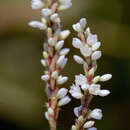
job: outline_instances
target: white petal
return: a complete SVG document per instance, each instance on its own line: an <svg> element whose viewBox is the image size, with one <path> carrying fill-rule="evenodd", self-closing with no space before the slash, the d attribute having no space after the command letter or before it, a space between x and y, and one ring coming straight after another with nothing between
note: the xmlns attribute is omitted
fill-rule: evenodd
<svg viewBox="0 0 130 130"><path fill-rule="evenodd" d="M98 95L103 97L109 95L110 93L110 91L108 90L100 90L98 94Z"/></svg>
<svg viewBox="0 0 130 130"><path fill-rule="evenodd" d="M44 5L44 3L40 0L31 0L31 5L32 9L41 9Z"/></svg>
<svg viewBox="0 0 130 130"><path fill-rule="evenodd" d="M89 88L89 93L93 95L98 95L98 94L100 90L100 85L98 84L92 84Z"/></svg>
<svg viewBox="0 0 130 130"><path fill-rule="evenodd" d="M77 23L72 25L73 29L77 32L82 32L82 28L80 24L81 23Z"/></svg>
<svg viewBox="0 0 130 130"><path fill-rule="evenodd" d="M49 119L48 112L45 112L45 117L48 121Z"/></svg>
<svg viewBox="0 0 130 130"><path fill-rule="evenodd" d="M79 64L84 64L85 61L79 56L75 55L73 57L75 61Z"/></svg>
<svg viewBox="0 0 130 130"><path fill-rule="evenodd" d="M89 89L90 85L88 84L83 84L81 87L83 91L85 91Z"/></svg>
<svg viewBox="0 0 130 130"><path fill-rule="evenodd" d="M49 80L49 75L42 75L41 78L42 80L47 81Z"/></svg>
<svg viewBox="0 0 130 130"><path fill-rule="evenodd" d="M60 50L59 54L62 55L67 55L69 53L70 49L69 48L65 48L61 50Z"/></svg>
<svg viewBox="0 0 130 130"><path fill-rule="evenodd" d="M58 99L59 98L63 98L65 95L66 97L66 95L68 91L69 90L65 88L61 88L61 90L60 88L57 94Z"/></svg>
<svg viewBox="0 0 130 130"><path fill-rule="evenodd" d="M52 71L51 77L55 79L57 79L58 75L58 71L54 71L53 73Z"/></svg>
<svg viewBox="0 0 130 130"><path fill-rule="evenodd" d="M58 14L57 13L53 13L55 14L52 14L50 18L53 22L58 23L60 23L60 19Z"/></svg>
<svg viewBox="0 0 130 130"><path fill-rule="evenodd" d="M97 128L96 127L92 127L87 130L97 130Z"/></svg>
<svg viewBox="0 0 130 130"><path fill-rule="evenodd" d="M76 85L82 85L87 83L87 80L85 76L81 74L80 75L76 75L75 77L75 81Z"/></svg>
<svg viewBox="0 0 130 130"><path fill-rule="evenodd" d="M59 36L61 40L65 40L70 34L70 31L69 30L65 30L61 32L60 31L60 36Z"/></svg>
<svg viewBox="0 0 130 130"><path fill-rule="evenodd" d="M55 48L56 50L60 50L63 46L64 44L64 40L60 40L62 41L58 41L56 44Z"/></svg>
<svg viewBox="0 0 130 130"><path fill-rule="evenodd" d="M97 40L97 35L94 35L90 33L88 36L87 41L87 42L89 45L93 45L97 42L98 38Z"/></svg>
<svg viewBox="0 0 130 130"><path fill-rule="evenodd" d="M45 18L51 15L52 14L52 10L48 8L44 8L43 10L42 8L42 14Z"/></svg>
<svg viewBox="0 0 130 130"><path fill-rule="evenodd" d="M40 22L36 21L31 21L31 23L30 21L28 25L34 28L39 28L41 30L45 30L46 29L46 25Z"/></svg>
<svg viewBox="0 0 130 130"><path fill-rule="evenodd" d="M63 64L65 57L64 55L63 55L59 57L56 63L58 65L56 66L61 66Z"/></svg>
<svg viewBox="0 0 130 130"><path fill-rule="evenodd" d="M112 75L110 74L106 74L100 77L100 81L107 81L111 79L112 77Z"/></svg>
<svg viewBox="0 0 130 130"><path fill-rule="evenodd" d="M67 104L72 100L68 97L70 96L66 96L61 99L60 100L58 103L58 106L62 106Z"/></svg>
<svg viewBox="0 0 130 130"><path fill-rule="evenodd" d="M76 117L79 117L79 111L81 111L82 107L83 106L78 106L80 107L75 107L74 110L73 110Z"/></svg>
<svg viewBox="0 0 130 130"><path fill-rule="evenodd" d="M59 76L57 80L57 83L60 85L65 83L68 79L68 77L65 77Z"/></svg>
<svg viewBox="0 0 130 130"><path fill-rule="evenodd" d="M84 28L85 28L87 23L86 18L82 18L81 20L80 18L80 25Z"/></svg>
<svg viewBox="0 0 130 130"><path fill-rule="evenodd" d="M90 56L92 53L92 49L87 45L86 45L80 48L80 50L81 54L86 57Z"/></svg>
<svg viewBox="0 0 130 130"><path fill-rule="evenodd" d="M76 48L81 48L83 46L81 40L77 38L73 38L72 45Z"/></svg>
<svg viewBox="0 0 130 130"><path fill-rule="evenodd" d="M98 49L100 49L98 48L102 45L101 44L100 42L96 42L93 46L92 44L92 51L96 51Z"/></svg>
<svg viewBox="0 0 130 130"><path fill-rule="evenodd" d="M102 56L101 51L95 51L92 55L91 59L92 57L92 60L97 60Z"/></svg>
<svg viewBox="0 0 130 130"><path fill-rule="evenodd" d="M93 126L95 123L94 121L87 121L84 125L83 127L85 128L89 128Z"/></svg>
<svg viewBox="0 0 130 130"><path fill-rule="evenodd" d="M66 66L68 59L69 58L65 58L61 66L61 70L62 69Z"/></svg>

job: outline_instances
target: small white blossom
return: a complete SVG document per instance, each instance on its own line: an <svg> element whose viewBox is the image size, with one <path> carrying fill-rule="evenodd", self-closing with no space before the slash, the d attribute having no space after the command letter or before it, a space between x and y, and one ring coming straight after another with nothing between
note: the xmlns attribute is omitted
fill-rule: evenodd
<svg viewBox="0 0 130 130"><path fill-rule="evenodd" d="M85 76L81 74L80 75L76 75L75 77L75 81L76 85L82 85L87 83L87 80Z"/></svg>
<svg viewBox="0 0 130 130"><path fill-rule="evenodd" d="M94 35L90 33L88 36L87 41L87 42L89 45L93 45L98 41L97 36L98 35Z"/></svg>
<svg viewBox="0 0 130 130"><path fill-rule="evenodd" d="M45 112L45 117L48 121L49 119L48 112Z"/></svg>
<svg viewBox="0 0 130 130"><path fill-rule="evenodd" d="M97 130L97 128L96 127L92 127L87 130Z"/></svg>
<svg viewBox="0 0 130 130"><path fill-rule="evenodd" d="M66 66L68 59L68 57L67 59L66 57L61 65L61 69L62 69Z"/></svg>
<svg viewBox="0 0 130 130"><path fill-rule="evenodd" d="M100 85L98 84L94 84L90 85L89 89L89 93L93 95L98 95L98 94L100 90Z"/></svg>
<svg viewBox="0 0 130 130"><path fill-rule="evenodd" d="M77 24L73 24L72 26L75 31L78 32L78 33L83 31L83 30L80 23L75 23Z"/></svg>
<svg viewBox="0 0 130 130"><path fill-rule="evenodd" d="M110 91L108 90L100 90L98 93L98 95L103 97L109 95L110 93Z"/></svg>
<svg viewBox="0 0 130 130"><path fill-rule="evenodd" d="M80 49L81 54L85 57L87 57L91 55L92 53L92 49L87 45L84 46L83 45Z"/></svg>
<svg viewBox="0 0 130 130"><path fill-rule="evenodd" d="M101 51L97 51L93 52L92 57L91 55L92 60L98 60L102 55Z"/></svg>
<svg viewBox="0 0 130 130"><path fill-rule="evenodd" d="M56 66L61 66L63 64L65 57L64 55L63 55L59 57L56 63L58 65Z"/></svg>
<svg viewBox="0 0 130 130"><path fill-rule="evenodd" d="M72 44L75 48L79 48L79 49L83 46L81 40L77 38L73 38Z"/></svg>
<svg viewBox="0 0 130 130"><path fill-rule="evenodd" d="M101 47L101 42L97 42L93 45L92 46L92 51L97 51L95 50L99 49L100 45Z"/></svg>
<svg viewBox="0 0 130 130"><path fill-rule="evenodd" d="M53 79L57 79L58 75L58 71L53 71L55 72L52 72L51 76Z"/></svg>
<svg viewBox="0 0 130 130"><path fill-rule="evenodd" d="M90 85L88 84L83 84L81 87L83 91L85 91L89 89Z"/></svg>
<svg viewBox="0 0 130 130"><path fill-rule="evenodd" d="M46 25L41 22L35 21L31 21L31 23L30 21L28 25L34 28L39 28L41 30L45 30L47 28Z"/></svg>
<svg viewBox="0 0 130 130"><path fill-rule="evenodd" d="M102 110L97 108L97 109L92 110L90 114L90 117L98 120L101 120L103 115L102 114Z"/></svg>
<svg viewBox="0 0 130 130"><path fill-rule="evenodd" d="M51 46L55 46L56 42L56 38L54 37L52 37L48 39L48 44Z"/></svg>
<svg viewBox="0 0 130 130"><path fill-rule="evenodd" d="M68 91L69 90L65 88L61 88L61 90L60 88L57 94L57 97L60 98L61 98L65 97Z"/></svg>
<svg viewBox="0 0 130 130"><path fill-rule="evenodd" d="M48 114L50 115L54 115L54 111L50 106L48 109Z"/></svg>
<svg viewBox="0 0 130 130"><path fill-rule="evenodd" d="M47 66L46 61L42 59L41 58L41 63L45 68Z"/></svg>
<svg viewBox="0 0 130 130"><path fill-rule="evenodd" d="M56 50L60 50L63 46L64 44L64 40L61 40L57 42L55 48Z"/></svg>
<svg viewBox="0 0 130 130"><path fill-rule="evenodd" d="M82 91L81 93L80 87L73 84L71 87L70 91L69 91L72 96L77 99L81 99L83 96Z"/></svg>
<svg viewBox="0 0 130 130"><path fill-rule="evenodd" d="M79 56L75 55L73 57L75 61L79 64L84 64L85 61Z"/></svg>
<svg viewBox="0 0 130 130"><path fill-rule="evenodd" d="M60 23L61 22L58 14L56 13L55 13L51 15L50 19L55 23Z"/></svg>
<svg viewBox="0 0 130 130"><path fill-rule="evenodd" d="M62 98L61 98L59 102L58 101L58 106L62 106L67 104L72 100L68 97L70 96L66 96Z"/></svg>
<svg viewBox="0 0 130 130"><path fill-rule="evenodd" d="M89 128L93 126L95 123L94 121L87 121L84 125L83 127L85 128Z"/></svg>
<svg viewBox="0 0 130 130"><path fill-rule="evenodd" d="M49 75L42 75L41 78L42 80L47 81L49 80Z"/></svg>
<svg viewBox="0 0 130 130"><path fill-rule="evenodd" d="M87 23L86 19L85 18L81 18L80 21L80 25L83 27L81 28L85 28Z"/></svg>
<svg viewBox="0 0 130 130"><path fill-rule="evenodd" d="M82 107L83 106L78 106L80 107L75 107L74 110L73 110L76 117L79 117L79 111L81 111Z"/></svg>
<svg viewBox="0 0 130 130"><path fill-rule="evenodd" d="M112 77L112 75L110 74L106 74L100 77L100 81L107 81L111 79Z"/></svg>
<svg viewBox="0 0 130 130"><path fill-rule="evenodd" d="M68 77L64 76L66 77L59 76L57 80L57 83L60 85L65 83L68 79Z"/></svg>
<svg viewBox="0 0 130 130"><path fill-rule="evenodd" d="M59 36L61 40L65 40L70 34L70 31L69 30L65 30L59 33L61 34Z"/></svg>
<svg viewBox="0 0 130 130"><path fill-rule="evenodd" d="M48 8L44 8L43 10L42 8L42 14L44 18L45 16L45 18L51 15L52 14L52 10Z"/></svg>
<svg viewBox="0 0 130 130"><path fill-rule="evenodd" d="M59 54L62 55L67 55L69 53L70 49L68 48L62 48L64 49L60 50Z"/></svg>
<svg viewBox="0 0 130 130"><path fill-rule="evenodd" d="M44 5L44 3L40 0L31 0L31 5L32 9L41 9Z"/></svg>

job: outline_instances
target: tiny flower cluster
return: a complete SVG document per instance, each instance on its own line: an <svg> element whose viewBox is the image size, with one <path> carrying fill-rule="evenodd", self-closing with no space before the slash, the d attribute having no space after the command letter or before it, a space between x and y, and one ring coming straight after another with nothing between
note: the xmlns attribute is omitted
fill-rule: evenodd
<svg viewBox="0 0 130 130"><path fill-rule="evenodd" d="M61 20L59 16L59 11L69 9L72 5L71 0L59 0L55 1L51 0L44 2L40 0L31 0L31 5L32 9L41 9L41 12L42 16L41 21L33 21L29 22L29 26L40 29L45 31L47 36L45 43L44 41L43 50L43 58L41 59L41 63L45 68L45 70L44 75L41 76L41 80L45 81L46 85L46 91L49 101L46 105L48 110L45 112L45 116L48 121L49 119L49 122L51 129L56 129L56 121L58 117L59 109L60 111L59 107L68 104L71 100L68 95L67 97L68 90L65 88L60 88L61 85L65 83L68 79L68 78L69 77L60 75L60 71L65 67L68 60L66 57L70 50L69 48L63 48L65 42L64 40L70 35L70 31L68 30L61 30Z"/></svg>
<svg viewBox="0 0 130 130"><path fill-rule="evenodd" d="M77 118L75 125L72 126L72 130L78 130L83 127L84 128L90 128L87 130L96 130L96 128L95 127L91 127L93 126L95 122L93 121L87 121L87 119L93 118L99 120L103 119L102 118L102 110L100 109L89 110L88 107L89 104L92 99L93 96L97 96L98 95L102 97L106 96L110 94L110 91L105 89L101 89L101 85L97 82L103 81L102 82L110 80L112 77L112 75L110 74L105 74L101 76L94 76L97 68L97 60L100 59L101 55L102 55L101 51L98 50L101 45L101 43L99 42L96 34L92 34L89 27L87 29L86 26L87 22L85 18L81 18L80 21L72 26L74 30L78 33L78 37L80 38L73 38L72 44L75 48L79 49L83 58L77 55L74 55L73 57L75 61L79 64L82 64L84 69L85 75L80 74L75 76L75 84L72 85L69 91L72 96L73 97L81 100L81 106L77 107L74 108L74 113Z"/></svg>

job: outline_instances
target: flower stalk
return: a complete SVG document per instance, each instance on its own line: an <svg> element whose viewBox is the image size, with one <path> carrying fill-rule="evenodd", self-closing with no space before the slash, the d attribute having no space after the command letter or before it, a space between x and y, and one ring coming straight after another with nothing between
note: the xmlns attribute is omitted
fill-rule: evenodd
<svg viewBox="0 0 130 130"><path fill-rule="evenodd" d="M46 35L46 41L44 42L43 49L43 58L41 59L41 63L45 68L44 75L41 76L41 78L46 84L46 93L48 98L48 102L46 104L47 112L45 112L45 116L49 123L50 127L51 130L56 130L57 121L59 113L60 107L69 103L71 99L67 96L68 90L64 88L61 88L61 85L65 83L68 79L68 77L59 75L61 71L65 66L66 65L68 58L67 60L66 56L69 52L69 49L67 48L62 49L62 48L64 44L64 40L69 36L70 32L69 30L61 30L61 20L59 16L59 12L62 10L65 10L71 7L72 3L71 4L71 0L55 0L57 1L52 0L48 0L44 2L40 0L31 0L31 5L32 9L41 9L42 17L40 22L38 21L33 21L29 23L30 26L35 28L39 28L41 30L45 31Z"/></svg>
<svg viewBox="0 0 130 130"><path fill-rule="evenodd" d="M93 34L90 32L90 28L86 28L86 26L87 22L85 18L82 18L79 22L73 25L73 29L78 33L78 38L73 38L72 44L75 48L79 49L83 57L83 58L79 56L75 55L74 54L74 59L78 64L82 64L83 66L84 71L84 75L80 74L75 76L75 84L72 85L70 91L69 91L73 98L80 99L81 104L79 107L75 107L74 109L74 113L77 118L76 117L75 123L72 127L72 130L84 130L87 128L91 129L92 130L96 130L96 128L95 127L91 127L93 126L95 122L90 120L89 119L93 118L98 120L102 119L102 110L100 109L95 109L91 111L89 108L89 105L92 100L94 96L102 96L102 97L106 96L111 93L110 92L109 90L101 90L101 85L97 83L101 81L106 81L110 79L111 79L112 75L110 74L106 74L102 76L95 76L95 72L97 69L97 60L100 59L101 55L102 55L100 50L99 52L98 50L101 44L98 40L97 37L97 35Z"/></svg>

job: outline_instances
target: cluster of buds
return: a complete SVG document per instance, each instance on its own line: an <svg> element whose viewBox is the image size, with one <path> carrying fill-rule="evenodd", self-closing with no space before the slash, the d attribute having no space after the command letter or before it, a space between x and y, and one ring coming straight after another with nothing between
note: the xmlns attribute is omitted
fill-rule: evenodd
<svg viewBox="0 0 130 130"><path fill-rule="evenodd" d="M85 73L83 76L82 74L78 75L75 76L75 84L72 85L69 91L73 98L80 99L81 103L82 104L78 107L75 107L74 109L74 113L77 118L75 122L75 125L72 126L72 130L83 130L87 128L89 129L87 130L96 130L95 126L94 128L93 126L95 122L89 119L91 119L91 118L99 120L103 119L102 118L102 110L97 108L93 110L91 110L88 108L89 104L94 96L99 96L103 97L109 95L110 93L110 91L105 89L101 89L101 85L97 82L102 82L110 80L112 77L112 75L111 74L107 74L100 76L101 75L95 76L95 72L97 68L97 60L102 56L101 51L98 50L101 45L101 43L99 42L96 34L92 34L89 27L87 29L86 26L87 23L85 18L81 18L80 21L72 26L74 30L78 33L78 38L73 38L72 45L76 48L80 49L81 55L82 53L83 58L77 55L74 55L73 57L76 62L83 65L83 68Z"/></svg>
<svg viewBox="0 0 130 130"><path fill-rule="evenodd" d="M42 74L41 78L46 84L46 91L48 99L48 100L47 104L46 102L47 112L45 112L45 116L46 118L49 122L51 130L56 130L56 124L59 112L61 106L68 104L71 100L67 95L68 91L66 88L61 88L61 85L65 83L68 79L68 77L60 75L60 71L64 68L68 60L66 57L70 50L69 48L63 48L64 42L65 39L69 36L70 32L69 30L61 30L61 20L59 16L59 12L62 10L66 10L72 6L71 0L48 0L44 2L40 0L31 0L31 5L32 9L41 9L41 12L42 16L41 21L33 21L29 22L29 26L33 27L34 28L38 28L45 31L47 36L45 43L44 41L43 50L43 58L41 59L41 63L45 68L44 76Z"/></svg>

